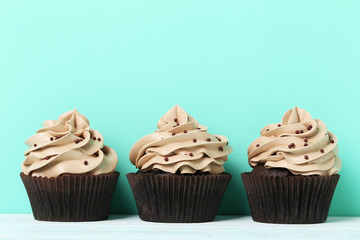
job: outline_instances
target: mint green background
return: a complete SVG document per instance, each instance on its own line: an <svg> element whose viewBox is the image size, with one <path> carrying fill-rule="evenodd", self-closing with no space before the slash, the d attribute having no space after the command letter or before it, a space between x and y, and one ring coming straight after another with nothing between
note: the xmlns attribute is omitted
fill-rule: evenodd
<svg viewBox="0 0 360 240"><path fill-rule="evenodd" d="M286 1L191 0L171 1L167 0L95 1L37 1L1 0L0 5L0 72L1 136L0 213L31 213L31 207L19 176L23 153L27 149L23 142L40 128L43 121L56 118L62 113L75 107L90 119L91 127L102 133L106 144L114 148L120 157L117 169L121 174L114 198L112 213L135 213L136 209L125 175L136 170L128 160L128 153L133 143L141 137L155 130L158 119L174 105L178 104L208 128L211 133L227 136L234 150L225 166L228 172L234 174L220 210L220 214L249 214L248 206L241 180L240 173L250 170L246 153L248 145L259 136L260 129L267 124L280 121L285 111L295 106L305 108L316 118L322 119L339 140L340 156L343 162L340 181L333 200L330 215L360 216L359 186L360 180L359 151L360 30L360 2L324 0Z"/></svg>

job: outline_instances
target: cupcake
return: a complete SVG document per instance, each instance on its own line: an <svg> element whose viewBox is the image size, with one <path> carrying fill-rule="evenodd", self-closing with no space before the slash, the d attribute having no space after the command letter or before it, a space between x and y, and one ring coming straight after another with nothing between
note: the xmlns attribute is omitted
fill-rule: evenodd
<svg viewBox="0 0 360 240"><path fill-rule="evenodd" d="M145 221L158 222L191 223L212 221L215 217L226 189L231 179L231 175L224 172L224 164L228 159L227 155L232 152L232 148L228 145L228 141L225 137L208 133L206 127L201 125L181 108L176 105L160 119L157 125L158 129L153 133L142 138L134 144L129 155L130 160L139 170L135 173L128 173L127 177L135 199L140 218Z"/></svg>
<svg viewBox="0 0 360 240"><path fill-rule="evenodd" d="M328 131L326 126L320 119L313 119L308 112L300 108L295 108L286 112L281 122L265 126L261 131L261 136L248 147L248 160L253 170L247 173L243 173L242 177L247 195L253 220L259 222L270 223L301 224L320 223L326 221L331 202L339 177L338 173L341 167L341 160L337 155L338 151L337 140L334 134Z"/></svg>
<svg viewBox="0 0 360 240"><path fill-rule="evenodd" d="M88 119L75 110L61 114L57 121L51 120L43 122L44 127L25 142L29 147L24 154L26 158L21 166L22 171L20 175L27 192L35 219L46 221L88 221L103 220L108 218L113 193L120 173L114 171L118 160L117 155L114 150L104 144L102 134L90 128Z"/></svg>

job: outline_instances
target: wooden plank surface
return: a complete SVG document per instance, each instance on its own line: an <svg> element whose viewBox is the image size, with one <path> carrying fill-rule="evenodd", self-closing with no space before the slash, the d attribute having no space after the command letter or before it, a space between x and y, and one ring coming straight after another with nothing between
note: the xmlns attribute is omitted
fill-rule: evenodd
<svg viewBox="0 0 360 240"><path fill-rule="evenodd" d="M328 240L332 239L341 240L353 239L360 240L360 217L329 217L328 221L322 224L300 225L265 224L253 222L250 216L218 216L214 222L195 224L171 224L143 222L135 215L112 215L107 221L74 223L44 222L34 220L31 214L0 214L0 239L20 239L24 240L33 239L135 239L153 239L160 240L164 239L168 240L177 239L187 240L192 239L250 239L254 240L261 239L285 239L289 240L298 239L324 239Z"/></svg>

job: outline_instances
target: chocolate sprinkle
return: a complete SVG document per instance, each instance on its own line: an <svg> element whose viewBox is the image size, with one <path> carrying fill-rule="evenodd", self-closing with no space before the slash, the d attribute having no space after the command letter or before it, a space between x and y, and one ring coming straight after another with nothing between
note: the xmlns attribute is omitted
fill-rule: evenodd
<svg viewBox="0 0 360 240"><path fill-rule="evenodd" d="M291 143L289 146L288 144L288 148L292 148L292 147Z"/></svg>
<svg viewBox="0 0 360 240"><path fill-rule="evenodd" d="M96 139L99 141L101 141L101 138Z"/></svg>
<svg viewBox="0 0 360 240"><path fill-rule="evenodd" d="M164 159L166 162L169 161L168 157L165 157Z"/></svg>
<svg viewBox="0 0 360 240"><path fill-rule="evenodd" d="M95 141L97 138L94 136L92 139Z"/></svg>
<svg viewBox="0 0 360 240"><path fill-rule="evenodd" d="M261 145L257 144L256 143L256 147L259 147Z"/></svg>
<svg viewBox="0 0 360 240"><path fill-rule="evenodd" d="M55 139L52 137L51 136L50 141L53 141Z"/></svg>
<svg viewBox="0 0 360 240"><path fill-rule="evenodd" d="M223 151L223 148L221 147L219 147L219 151Z"/></svg>
<svg viewBox="0 0 360 240"><path fill-rule="evenodd" d="M182 131L185 133L187 133L187 130Z"/></svg>
<svg viewBox="0 0 360 240"><path fill-rule="evenodd" d="M308 155L305 155L304 157L307 161L309 159Z"/></svg>
<svg viewBox="0 0 360 240"><path fill-rule="evenodd" d="M330 144L331 142L332 144L336 142L334 140L330 140Z"/></svg>
<svg viewBox="0 0 360 240"><path fill-rule="evenodd" d="M304 143L304 146L308 146L308 144L306 143Z"/></svg>
<svg viewBox="0 0 360 240"><path fill-rule="evenodd" d="M174 122L177 122L179 120L176 118L174 118Z"/></svg>
<svg viewBox="0 0 360 240"><path fill-rule="evenodd" d="M298 134L301 132L298 130L297 129L295 133Z"/></svg>
<svg viewBox="0 0 360 240"><path fill-rule="evenodd" d="M221 143L221 139L217 137L216 136L217 140L219 140Z"/></svg>
<svg viewBox="0 0 360 240"><path fill-rule="evenodd" d="M307 138L304 138L304 142L308 142Z"/></svg>
<svg viewBox="0 0 360 240"><path fill-rule="evenodd" d="M37 147L37 144L34 144L34 147Z"/></svg>
<svg viewBox="0 0 360 240"><path fill-rule="evenodd" d="M312 125L309 125L307 128L307 130L311 130L312 129Z"/></svg>
<svg viewBox="0 0 360 240"><path fill-rule="evenodd" d="M207 138L206 141L209 142L212 140L209 138Z"/></svg>
<svg viewBox="0 0 360 240"><path fill-rule="evenodd" d="M198 127L197 130L198 130L202 129Z"/></svg>
<svg viewBox="0 0 360 240"><path fill-rule="evenodd" d="M75 139L74 142L76 144L78 144L80 141L80 139Z"/></svg>
<svg viewBox="0 0 360 240"><path fill-rule="evenodd" d="M323 153L324 153L324 149L320 149L320 152Z"/></svg>
<svg viewBox="0 0 360 240"><path fill-rule="evenodd" d="M84 165L88 165L88 161L84 161Z"/></svg>
<svg viewBox="0 0 360 240"><path fill-rule="evenodd" d="M193 157L193 153L189 153L189 156Z"/></svg>
<svg viewBox="0 0 360 240"><path fill-rule="evenodd" d="M268 131L269 131L269 129L265 130Z"/></svg>
<svg viewBox="0 0 360 240"><path fill-rule="evenodd" d="M305 131L301 130L300 129L300 133L303 133Z"/></svg>
<svg viewBox="0 0 360 240"><path fill-rule="evenodd" d="M193 139L193 142L196 143L197 141L197 139Z"/></svg>
<svg viewBox="0 0 360 240"><path fill-rule="evenodd" d="M49 155L44 158L44 159L48 160L53 157L59 155L57 154L52 154L54 155Z"/></svg>
<svg viewBox="0 0 360 240"><path fill-rule="evenodd" d="M175 136L176 134L177 133L172 133L172 136Z"/></svg>
<svg viewBox="0 0 360 240"><path fill-rule="evenodd" d="M278 127L281 127L281 124L278 124Z"/></svg>

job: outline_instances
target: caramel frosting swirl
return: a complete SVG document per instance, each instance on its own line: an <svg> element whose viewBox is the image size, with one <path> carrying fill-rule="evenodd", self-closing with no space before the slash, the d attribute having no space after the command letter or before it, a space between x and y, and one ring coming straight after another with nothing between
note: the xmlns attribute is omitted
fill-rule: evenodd
<svg viewBox="0 0 360 240"><path fill-rule="evenodd" d="M303 109L295 107L295 108L286 112L282 119L282 123L271 124L264 127L261 131L261 136L253 142L251 144L248 149L248 156L249 164L253 167L260 163L267 168L285 168L295 175L317 175L328 176L338 173L341 167L341 159L337 156L338 152L337 139L335 135L328 131L326 126L320 119L312 119L311 115Z"/></svg>
<svg viewBox="0 0 360 240"><path fill-rule="evenodd" d="M84 115L80 115L76 109L65 113L60 116L57 121L53 120L45 121L43 124L44 128L38 130L36 134L31 137L24 143L30 147L24 153L26 158L21 167L24 174L28 175L44 177L55 177L68 174L85 174L96 175L114 172L118 159L116 152L109 147L104 145L102 135L97 131L90 128L88 119Z"/></svg>
<svg viewBox="0 0 360 240"><path fill-rule="evenodd" d="M161 118L157 125L158 129L153 133L142 138L136 142L130 151L129 157L131 162L139 169L144 172L152 170L157 171L159 170L170 173L191 174L198 172L208 172L212 174L218 174L224 172L223 164L228 160L227 155L232 152L232 148L227 144L228 138L218 135L213 135L207 132L207 127L198 124L196 120L185 112L182 108L176 105Z"/></svg>

